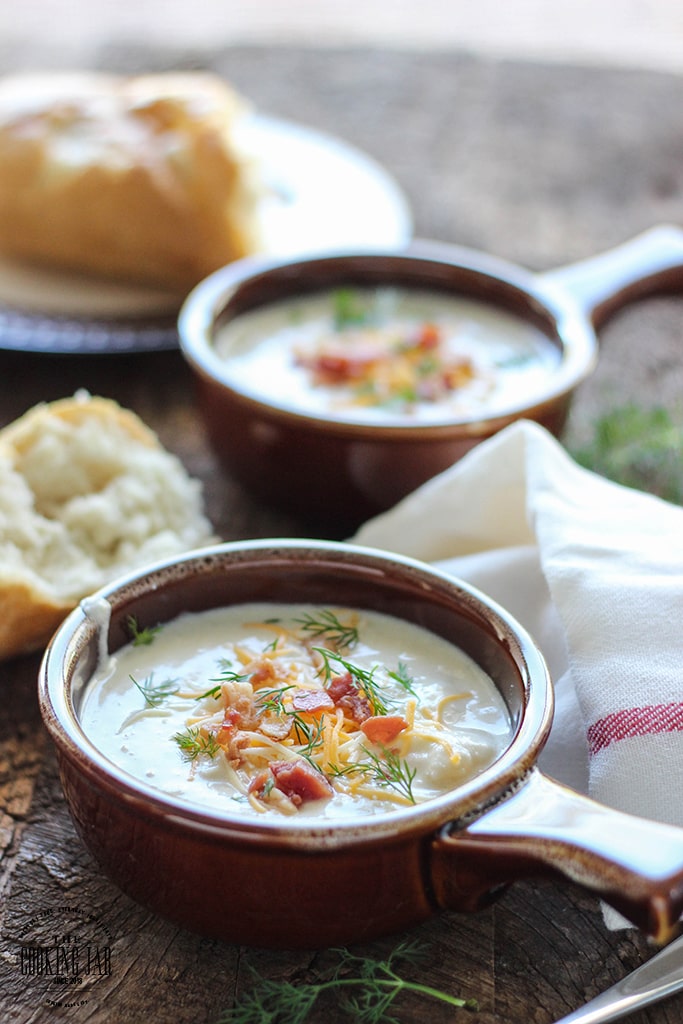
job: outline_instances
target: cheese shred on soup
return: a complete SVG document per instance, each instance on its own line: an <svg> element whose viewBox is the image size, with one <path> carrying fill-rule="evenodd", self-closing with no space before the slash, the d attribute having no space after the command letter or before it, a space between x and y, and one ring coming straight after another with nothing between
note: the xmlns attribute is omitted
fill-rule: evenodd
<svg viewBox="0 0 683 1024"><path fill-rule="evenodd" d="M337 819L348 815L381 813L429 800L461 784L490 765L509 743L512 728L506 706L491 679L464 652L423 628L376 612L302 605L249 604L184 615L152 630L130 620L132 642L104 661L87 688L81 714L81 726L98 749L122 770L184 803L250 815L319 816Z"/></svg>

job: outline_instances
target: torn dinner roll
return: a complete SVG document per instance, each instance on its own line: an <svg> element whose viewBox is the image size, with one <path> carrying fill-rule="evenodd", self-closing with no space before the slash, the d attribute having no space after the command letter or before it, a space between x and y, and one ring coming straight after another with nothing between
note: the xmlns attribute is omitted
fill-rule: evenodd
<svg viewBox="0 0 683 1024"><path fill-rule="evenodd" d="M257 251L260 243L257 211L260 197L257 169L237 140L239 126L249 106L220 76L198 72L155 74L127 77L95 72L19 74L0 79L0 252L9 258L44 267L185 293L210 272L227 263Z"/></svg>
<svg viewBox="0 0 683 1024"><path fill-rule="evenodd" d="M163 447L154 433L132 412L109 400L79 393L76 397L36 406L0 432L0 659L32 651L45 644L62 619L81 599L118 576L148 564L216 540L204 510L200 482L190 477L179 459Z"/></svg>

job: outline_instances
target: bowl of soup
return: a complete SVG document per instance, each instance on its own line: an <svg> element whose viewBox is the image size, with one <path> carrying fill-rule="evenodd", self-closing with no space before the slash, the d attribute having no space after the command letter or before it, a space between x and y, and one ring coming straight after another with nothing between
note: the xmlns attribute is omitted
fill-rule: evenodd
<svg viewBox="0 0 683 1024"><path fill-rule="evenodd" d="M617 306L655 287L672 285L683 262L683 244L677 228L659 228L599 257L545 274L536 274L485 254L454 246L418 240L402 251L328 254L282 261L247 259L215 272L189 295L179 316L180 347L196 379L199 411L214 449L227 472L260 499L297 516L329 535L342 535L367 518L387 508L462 457L473 446L521 417L535 420L557 435L562 433L575 390L594 370L598 355L596 329Z"/></svg>
<svg viewBox="0 0 683 1024"><path fill-rule="evenodd" d="M65 797L80 837L109 877L132 898L190 930L234 942L271 947L318 947L363 940L408 928L442 909L477 910L517 877L560 873L600 894L655 937L667 936L683 905L683 832L607 810L545 777L535 764L552 724L553 693L543 657L530 636L508 613L477 590L416 561L333 541L276 539L216 545L155 566L112 584L87 599L64 621L45 652L38 683L42 716L56 749Z"/></svg>

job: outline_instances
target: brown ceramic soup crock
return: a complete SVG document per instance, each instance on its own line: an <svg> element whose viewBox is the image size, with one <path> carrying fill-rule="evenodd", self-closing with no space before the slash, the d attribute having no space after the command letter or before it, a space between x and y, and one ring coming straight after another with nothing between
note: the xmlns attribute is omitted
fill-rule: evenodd
<svg viewBox="0 0 683 1024"><path fill-rule="evenodd" d="M474 910L488 902L504 885L524 876L561 875L598 894L659 941L668 937L683 908L683 830L631 817L598 805L544 776L535 764L551 727L553 694L544 660L530 637L508 613L473 588L413 560L334 542L283 539L230 543L191 553L110 585L95 595L110 607L109 625L102 627L81 607L72 612L52 639L42 662L39 686L42 716L56 747L65 795L78 831L105 873L132 898L193 931L225 940L259 946L312 948L359 941L411 927L441 909ZM497 761L475 778L431 801L372 816L355 815L338 825L322 819L248 819L226 809L193 808L128 775L97 751L78 721L84 691L99 659L128 641L127 619L133 615L141 626L168 622L180 613L253 601L302 602L376 610L425 627L463 649L491 676L507 704L514 725L512 741Z"/></svg>
<svg viewBox="0 0 683 1024"><path fill-rule="evenodd" d="M315 526L315 533L344 536L365 519L389 507L425 481L451 465L476 444L521 417L536 420L558 436L562 432L576 387L593 372L598 355L596 331L616 308L651 291L680 287L680 271L683 266L683 232L673 227L660 227L600 256L551 272L536 274L482 253L442 243L416 241L403 251L342 253L283 261L248 259L229 265L210 276L189 295L179 315L180 348L195 376L199 408L212 445L230 474L267 503L293 513ZM419 289L469 299L506 312L540 330L560 354L559 364L533 401L519 399L493 416L481 411L463 417L430 424L359 422L304 412L287 405L263 400L226 380L225 360L216 353L214 339L221 327L242 313L302 295L360 285Z"/></svg>

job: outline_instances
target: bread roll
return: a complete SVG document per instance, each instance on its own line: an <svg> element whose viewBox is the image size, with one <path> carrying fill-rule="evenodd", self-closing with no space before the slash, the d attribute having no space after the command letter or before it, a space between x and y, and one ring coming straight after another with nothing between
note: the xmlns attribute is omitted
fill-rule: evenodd
<svg viewBox="0 0 683 1024"><path fill-rule="evenodd" d="M221 78L205 73L180 73L125 77L85 72L10 76L0 80L0 252L13 259L60 270L169 290L182 295L212 270L259 249L258 211L259 191L255 167L236 142L236 132L248 106Z"/></svg>
<svg viewBox="0 0 683 1024"><path fill-rule="evenodd" d="M162 447L155 434L134 414L112 401L79 393L76 397L37 406L0 431L0 659L32 651L45 644L62 619L82 598L118 576L152 562L215 540L204 511L200 483L189 476L178 459Z"/></svg>

